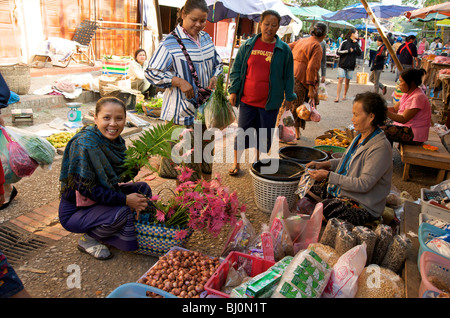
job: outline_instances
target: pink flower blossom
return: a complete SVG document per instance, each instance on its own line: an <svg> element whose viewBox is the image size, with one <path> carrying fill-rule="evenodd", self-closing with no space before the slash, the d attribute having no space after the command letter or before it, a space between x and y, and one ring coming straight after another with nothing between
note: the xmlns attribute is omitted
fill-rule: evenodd
<svg viewBox="0 0 450 318"><path fill-rule="evenodd" d="M157 201L161 198L160 197L159 195L155 195L151 197L150 200L151 201Z"/></svg>
<svg viewBox="0 0 450 318"><path fill-rule="evenodd" d="M176 234L174 239L177 240L183 240L188 234L187 230L181 230L176 233L178 234Z"/></svg>
<svg viewBox="0 0 450 318"><path fill-rule="evenodd" d="M165 220L165 215L163 211L159 210L157 210L156 215L157 220L160 222L164 222Z"/></svg>

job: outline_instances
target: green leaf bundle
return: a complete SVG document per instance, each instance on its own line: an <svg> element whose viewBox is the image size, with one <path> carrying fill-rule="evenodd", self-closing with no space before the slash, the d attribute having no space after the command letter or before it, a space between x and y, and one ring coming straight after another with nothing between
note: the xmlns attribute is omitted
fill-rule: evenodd
<svg viewBox="0 0 450 318"><path fill-rule="evenodd" d="M233 109L231 105L228 101L224 89L224 78L223 74L218 76L216 87L206 105L204 110L205 124L207 128L217 128L221 130L225 128L229 125L235 121L235 115Z"/></svg>

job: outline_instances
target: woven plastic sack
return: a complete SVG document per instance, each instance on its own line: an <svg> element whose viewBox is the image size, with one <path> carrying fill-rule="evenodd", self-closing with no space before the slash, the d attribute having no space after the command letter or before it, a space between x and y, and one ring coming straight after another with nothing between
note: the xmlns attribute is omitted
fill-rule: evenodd
<svg viewBox="0 0 450 318"><path fill-rule="evenodd" d="M28 155L27 151L17 142L12 140L3 128L1 128L7 141L7 148L9 152L9 161L11 169L18 177L26 177L32 175L38 166L38 163Z"/></svg>

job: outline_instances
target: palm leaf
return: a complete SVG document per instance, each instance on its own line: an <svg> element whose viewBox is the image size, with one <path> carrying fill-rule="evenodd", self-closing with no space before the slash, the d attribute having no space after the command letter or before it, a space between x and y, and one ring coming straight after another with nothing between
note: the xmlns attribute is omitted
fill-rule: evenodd
<svg viewBox="0 0 450 318"><path fill-rule="evenodd" d="M126 156L124 166L126 169L124 175L132 176L135 169L145 166L156 172L156 170L149 162L149 157L156 156L170 157L171 153L172 143L177 141L177 139L172 137L173 133L177 126L173 124L173 121L165 123L160 123L148 130L144 131L138 139L132 140L132 144L126 151Z"/></svg>

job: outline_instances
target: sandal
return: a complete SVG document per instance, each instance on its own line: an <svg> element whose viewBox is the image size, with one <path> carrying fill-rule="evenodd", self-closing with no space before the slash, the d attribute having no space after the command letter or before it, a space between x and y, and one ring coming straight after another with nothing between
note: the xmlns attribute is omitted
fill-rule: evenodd
<svg viewBox="0 0 450 318"><path fill-rule="evenodd" d="M1 205L0 210L2 210L8 207L9 205L12 201L17 195L18 193L17 189L13 186L12 189L10 196L9 201Z"/></svg>
<svg viewBox="0 0 450 318"><path fill-rule="evenodd" d="M239 173L240 169L237 167L234 168L229 170L229 175L232 176L237 176Z"/></svg>
<svg viewBox="0 0 450 318"><path fill-rule="evenodd" d="M99 260L106 260L112 258L113 254L111 253L106 245L100 243L94 239L89 236L85 234L79 239L77 247L79 250L88 254Z"/></svg>

